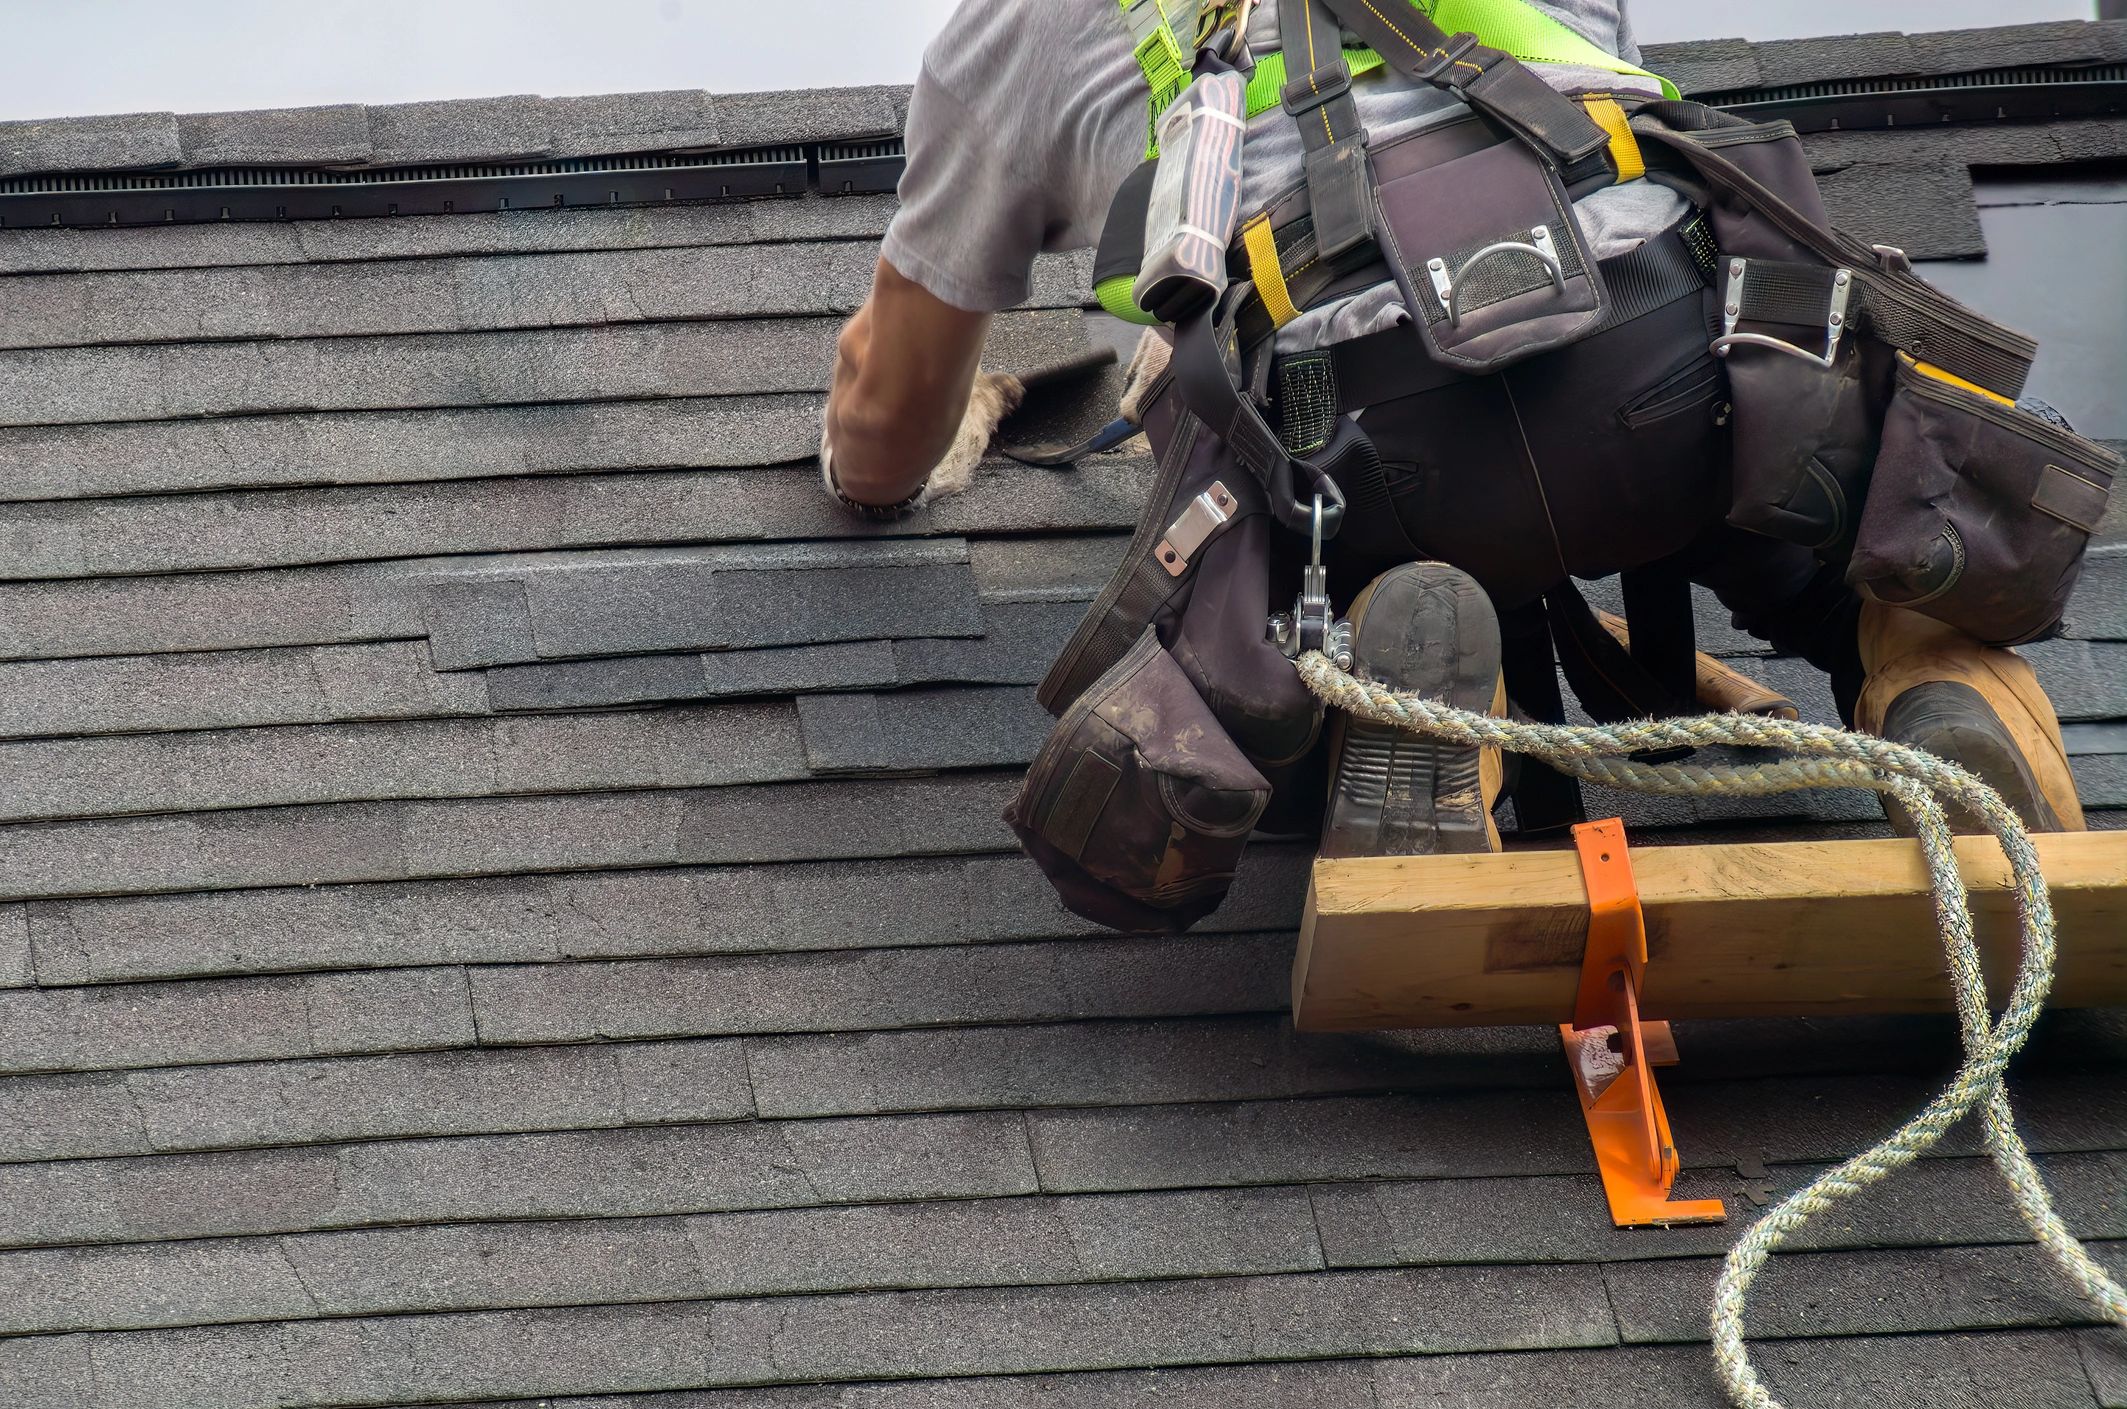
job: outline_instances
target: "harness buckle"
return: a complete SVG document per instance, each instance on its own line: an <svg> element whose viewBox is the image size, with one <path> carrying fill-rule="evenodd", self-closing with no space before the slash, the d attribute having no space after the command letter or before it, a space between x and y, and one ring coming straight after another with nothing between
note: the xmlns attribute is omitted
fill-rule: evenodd
<svg viewBox="0 0 2127 1409"><path fill-rule="evenodd" d="M1326 569L1321 561L1325 512L1324 497L1317 493L1313 498L1310 564L1303 570L1301 588L1291 612L1274 614L1269 621L1268 637L1288 659L1296 659L1307 650L1321 650L1339 670L1349 671L1354 665L1350 622L1335 619L1327 591Z"/></svg>
<svg viewBox="0 0 2127 1409"><path fill-rule="evenodd" d="M1337 63L1315 69L1287 82L1280 91L1281 104L1286 112L1293 116L1302 116L1349 93L1352 78L1349 68L1340 59Z"/></svg>
<svg viewBox="0 0 2127 1409"><path fill-rule="evenodd" d="M1455 87L1469 80L1457 81L1451 72L1472 51L1481 46L1477 36L1468 32L1461 32L1450 36L1443 47L1430 51L1422 62L1413 69L1414 76L1422 81L1437 84L1445 79ZM1479 75L1471 74L1471 81Z"/></svg>
<svg viewBox="0 0 2127 1409"><path fill-rule="evenodd" d="M1833 270L1824 313L1825 343L1823 354L1815 354L1782 339L1762 334L1736 331L1746 309L1746 283L1752 261L1738 256L1727 259L1722 303L1723 333L1710 344L1710 351L1725 358L1736 344L1765 347L1830 369L1834 365L1847 322L1847 312L1854 282L1852 270L1842 267Z"/></svg>

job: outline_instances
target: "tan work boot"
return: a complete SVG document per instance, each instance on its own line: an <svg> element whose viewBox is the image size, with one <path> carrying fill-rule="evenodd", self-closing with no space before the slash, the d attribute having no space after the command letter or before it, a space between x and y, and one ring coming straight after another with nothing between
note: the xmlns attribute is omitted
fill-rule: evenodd
<svg viewBox="0 0 2127 1409"><path fill-rule="evenodd" d="M1737 712L1790 721L1799 719L1799 710L1789 699L1705 652L1697 652L1695 662L1695 696L1699 704L1713 712ZM1598 617L1601 625L1622 645L1630 647L1629 626L1624 618L1608 612L1599 612Z"/></svg>
<svg viewBox="0 0 2127 1409"><path fill-rule="evenodd" d="M1501 787L1502 767L1498 749L1454 746L1393 726L1349 717L1335 715L1329 747L1330 793L1320 850L1322 856L1418 855L1502 850L1491 810ZM1405 563L1376 578L1355 600L1350 613L1356 674L1399 691L1443 699L1460 709L1505 713L1498 620L1488 597L1474 579L1444 563Z"/></svg>
<svg viewBox="0 0 2127 1409"><path fill-rule="evenodd" d="M2028 663L2011 650L1984 646L1953 627L1919 613L1871 601L1862 605L1858 639L1866 680L1855 711L1858 729L1923 749L1964 766L1999 791L2033 831L2081 831L2085 825L2055 712ZM1974 818L1952 815L1959 831L1983 831ZM1899 808L1886 804L1895 827L1911 832Z"/></svg>

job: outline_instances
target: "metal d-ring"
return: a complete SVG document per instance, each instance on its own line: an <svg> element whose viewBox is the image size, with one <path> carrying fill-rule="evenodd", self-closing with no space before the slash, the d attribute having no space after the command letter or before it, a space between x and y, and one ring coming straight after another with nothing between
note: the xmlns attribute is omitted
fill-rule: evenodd
<svg viewBox="0 0 2127 1409"><path fill-rule="evenodd" d="M1489 259L1505 254L1514 253L1532 256L1541 261L1550 276L1555 291L1563 292L1564 278L1561 263L1552 248L1548 228L1542 224L1532 227L1530 241L1502 241L1483 247L1470 256L1451 276L1442 258L1429 259L1427 266L1436 294L1446 311L1450 327L1459 327L1461 294L1469 274L1479 265Z"/></svg>

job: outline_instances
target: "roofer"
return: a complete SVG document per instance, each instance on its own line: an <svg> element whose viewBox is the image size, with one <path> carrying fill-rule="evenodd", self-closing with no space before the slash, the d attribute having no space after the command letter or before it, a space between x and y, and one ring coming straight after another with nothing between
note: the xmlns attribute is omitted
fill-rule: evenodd
<svg viewBox="0 0 2127 1409"><path fill-rule="evenodd" d="M967 0L927 52L908 112L906 169L870 297L843 332L821 448L827 487L856 512L890 516L961 484L1018 387L977 367L990 314L1023 300L1037 253L1093 246L1103 306L1158 327L1127 398L1159 461L1152 495L1124 561L1044 683L1040 698L1061 719L1007 817L1075 910L1125 930L1182 928L1218 904L1249 830L1320 831L1327 855L1494 848L1498 761L1364 723L1328 729L1287 659L1305 647L1349 648L1363 674L1466 707L1562 719L1557 667L1598 720L1736 706L1778 712L1786 702L1694 655L1690 583L1710 588L1742 628L1824 669L1843 719L1972 766L2039 829L2083 825L2054 712L2012 645L2056 629L2117 460L2018 398L2035 346L1922 284L1899 252L1832 232L1794 132L1688 103L1641 67L1620 0ZM1513 795L1525 831L1578 820L1575 785L1529 766ZM1592 613L1573 582L1620 573L1628 625ZM1346 638L1330 607L1359 586Z"/></svg>

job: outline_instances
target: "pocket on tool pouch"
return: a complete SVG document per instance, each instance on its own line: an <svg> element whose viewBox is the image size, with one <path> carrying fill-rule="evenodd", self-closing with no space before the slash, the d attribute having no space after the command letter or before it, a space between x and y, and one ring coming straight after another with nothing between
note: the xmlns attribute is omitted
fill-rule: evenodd
<svg viewBox="0 0 2127 1409"><path fill-rule="evenodd" d="M2044 635L2057 626L2076 581L2087 542L2103 515L2119 457L2090 441L1901 353L1891 402L1849 572L1849 581L1871 599L1936 616L1988 644L2011 645Z"/></svg>
<svg viewBox="0 0 2127 1409"><path fill-rule="evenodd" d="M1138 933L1178 933L1211 912L1223 900L1250 832L1269 801L1270 785L1234 743L1151 629L1065 713L1041 749L1004 817L1072 912L1113 929Z"/></svg>
<svg viewBox="0 0 2127 1409"><path fill-rule="evenodd" d="M1445 364L1470 372L1490 372L1587 335L1601 319L1605 301L1601 280L1558 174L1521 143L1507 138L1470 147L1490 130L1460 123L1386 146L1375 158L1377 227L1388 261L1431 354Z"/></svg>
<svg viewBox="0 0 2127 1409"><path fill-rule="evenodd" d="M1853 538L1877 449L1880 417L1875 411L1858 343L1843 342L1831 367L1760 346L1735 346L1727 358L1732 410L1732 505L1727 518L1737 527L1819 551L1830 560Z"/></svg>

